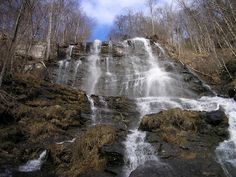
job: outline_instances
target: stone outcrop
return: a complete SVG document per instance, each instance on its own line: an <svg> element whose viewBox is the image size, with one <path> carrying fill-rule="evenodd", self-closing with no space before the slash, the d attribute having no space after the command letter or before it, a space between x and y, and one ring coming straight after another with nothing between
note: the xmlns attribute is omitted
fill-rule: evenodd
<svg viewBox="0 0 236 177"><path fill-rule="evenodd" d="M210 174L212 176L225 176L222 169L215 159L215 150L219 143L228 138L228 120L224 112L221 110L210 112L185 111L180 109L170 109L170 110L159 112L161 113L144 116L140 124L140 129L147 132L147 141L151 143L155 148L162 161L170 165L172 169L176 172L175 176L180 176L184 177L191 176L206 176ZM185 169L192 169L188 170Z"/></svg>
<svg viewBox="0 0 236 177"><path fill-rule="evenodd" d="M5 97L0 99L2 103L0 107L0 127L1 125L0 134L0 167L7 164L12 165L19 165L30 159L36 158L39 152L44 149L48 149L50 145L60 141L73 139L74 133L70 132L76 127L86 126L88 120L85 115L90 113L90 107L85 92L77 91L65 87L43 81L33 77L30 75L17 75L10 81L4 83L4 90L8 90L8 93L1 91L1 97Z"/></svg>

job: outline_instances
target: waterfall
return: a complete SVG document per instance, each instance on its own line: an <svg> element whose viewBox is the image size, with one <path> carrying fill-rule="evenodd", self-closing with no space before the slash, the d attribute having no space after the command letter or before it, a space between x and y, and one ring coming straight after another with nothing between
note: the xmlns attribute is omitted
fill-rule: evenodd
<svg viewBox="0 0 236 177"><path fill-rule="evenodd" d="M75 45L69 45L69 46L66 51L66 59L62 60L58 62L59 67L57 73L57 77L56 82L59 83L63 84L67 84L68 81L70 76L69 77L70 72L69 74L71 68L70 67L71 62L70 64L70 62L74 46Z"/></svg>
<svg viewBox="0 0 236 177"><path fill-rule="evenodd" d="M67 60L62 60L58 62L59 66L59 68L57 72L57 77L56 82L59 83L63 84L67 84L67 83L69 79L70 66L70 62Z"/></svg>
<svg viewBox="0 0 236 177"><path fill-rule="evenodd" d="M43 151L40 155L38 159L33 160L29 160L26 164L19 167L19 171L24 172L31 172L35 171L40 170L42 165L45 161L46 155L47 155L47 151L45 151L47 150Z"/></svg>
<svg viewBox="0 0 236 177"><path fill-rule="evenodd" d="M100 55L101 47L101 41L97 40L95 40L93 44L93 48L92 49L91 54L88 58L88 62L89 66L88 67L88 73L86 79L83 83L83 84L82 88L90 95L95 93L95 89L96 85L98 82L101 75L101 70L99 66Z"/></svg>
<svg viewBox="0 0 236 177"><path fill-rule="evenodd" d="M149 41L143 38L135 38L131 40L132 46L137 47L137 42L142 44L147 55L146 58L146 63L148 63L147 70L145 74L141 74L137 71L137 67L133 62L132 64L136 75L138 75L137 81L133 86L139 89L134 91L136 92L141 89L145 88L146 89L142 97L146 97L150 96L154 94L158 96L159 95L166 95L166 86L170 84L171 79L168 75L163 69L159 67L157 59L153 55L151 46ZM149 112L150 107L142 105L142 102L136 101L138 107L140 111L140 116L138 121L135 127L131 131L131 132L127 137L126 141L124 143L126 151L126 165L124 168L123 175L128 177L131 172L136 169L139 165L143 165L147 161L154 161L158 163L159 161L152 146L146 142L145 143L146 133L138 130L139 124L143 116ZM129 85L125 88L128 89Z"/></svg>
<svg viewBox="0 0 236 177"><path fill-rule="evenodd" d="M57 72L57 77L56 82L59 83L61 82L62 73L63 71L62 70L64 65L66 61L64 60L62 60L58 62L59 66L59 68Z"/></svg>
<svg viewBox="0 0 236 177"><path fill-rule="evenodd" d="M70 60L72 58L73 50L75 46L73 45L69 45L69 47L67 49L67 59Z"/></svg>
<svg viewBox="0 0 236 177"><path fill-rule="evenodd" d="M112 59L112 41L109 41L108 48L108 57L106 57L106 69L107 75L111 75L109 67L109 60Z"/></svg>
<svg viewBox="0 0 236 177"><path fill-rule="evenodd" d="M160 49L161 53L165 56L166 55L165 51L162 47L158 42L153 43Z"/></svg>
<svg viewBox="0 0 236 177"><path fill-rule="evenodd" d="M153 161L156 163L162 163L157 154L151 145L145 141L146 137L146 133L138 130L140 122L144 115L155 113L173 108L180 108L184 110L206 111L210 112L218 109L222 106L229 119L229 129L230 135L229 139L221 143L216 150L217 161L221 163L224 170L228 177L235 176L230 173L230 169L236 168L236 103L232 100L214 96L200 97L190 89L195 80L189 83L185 79L184 75L187 70L182 71L177 71L178 67L175 62L169 61L165 51L159 43L154 43L154 48L159 49L160 54L156 56L151 45L149 40L142 38L135 38L124 41L120 45L124 53L123 57L113 57L113 51L116 51L117 44L109 42L108 49L108 55L101 55L101 41L97 40L94 41L89 56L86 56L83 62L78 61L74 62L66 60L59 61L59 67L57 70L58 75L56 79L58 82L66 84L70 78L73 82L73 85L86 92L91 109L91 119L92 125L105 122L114 123L104 119L114 116L117 108L112 106L110 101L106 96L121 97L127 97L134 101L139 112L139 116L132 120L132 125L129 125L129 132L124 142L125 158L125 163L122 173L122 177L128 177L130 173L138 167L148 161ZM210 90L209 86L201 82L206 90ZM96 94L99 99L95 101L91 95ZM173 68L171 71L165 65L167 64ZM71 75L65 74L71 72ZM193 77L194 73L190 75Z"/></svg>
<svg viewBox="0 0 236 177"><path fill-rule="evenodd" d="M75 62L75 65L73 77L73 87L75 85L77 73L78 73L79 66L80 66L82 62L79 60Z"/></svg>
<svg viewBox="0 0 236 177"><path fill-rule="evenodd" d="M69 61L65 61L64 66L64 71L61 77L61 82L67 84L67 83L69 79L70 66L70 62Z"/></svg>
<svg viewBox="0 0 236 177"><path fill-rule="evenodd" d="M88 100L90 104L91 112L92 110L91 117L92 125L95 125L97 121L96 122L97 114L96 116L97 108L95 106L93 98L91 96L87 95Z"/></svg>
<svg viewBox="0 0 236 177"><path fill-rule="evenodd" d="M146 74L146 84L145 82L146 88L146 92L145 96L161 95L164 96L170 94L167 90L168 88L166 87L172 85L172 79L168 74L168 73L163 70L163 69L159 67L157 60L154 56L152 52L152 49L149 41L143 38L135 38L134 41L139 41L143 43L145 50L147 53L148 54L147 61L149 64L149 70Z"/></svg>

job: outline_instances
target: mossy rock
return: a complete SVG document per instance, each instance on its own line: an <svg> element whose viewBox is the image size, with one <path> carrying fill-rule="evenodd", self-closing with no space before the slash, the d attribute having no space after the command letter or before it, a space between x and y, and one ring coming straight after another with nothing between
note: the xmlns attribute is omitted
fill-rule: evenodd
<svg viewBox="0 0 236 177"><path fill-rule="evenodd" d="M180 145L184 145L188 143L188 138L190 134L192 137L202 135L213 136L217 136L216 141L223 138L227 138L228 135L227 130L228 125L228 121L227 117L223 111L223 110L214 111L209 113L205 112L194 111L182 110L178 108L162 111L157 114L145 115L141 122L139 129L144 131L155 132L164 142Z"/></svg>
<svg viewBox="0 0 236 177"><path fill-rule="evenodd" d="M161 112L157 114L153 114L145 116L142 120L139 128L142 130L147 131L153 131L161 129L165 129L169 131L176 129L178 129L186 131L197 131L198 127L198 125L201 121L201 116L200 118L199 112L188 111L184 111L180 109L171 109L167 111L161 111Z"/></svg>

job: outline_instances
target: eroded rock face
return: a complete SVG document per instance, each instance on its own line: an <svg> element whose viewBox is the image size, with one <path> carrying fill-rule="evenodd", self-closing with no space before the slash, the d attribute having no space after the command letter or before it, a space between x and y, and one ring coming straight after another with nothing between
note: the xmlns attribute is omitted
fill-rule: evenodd
<svg viewBox="0 0 236 177"><path fill-rule="evenodd" d="M172 109L158 113L145 116L142 120L140 127L141 130L147 131L147 141L151 143L155 147L156 151L161 159L172 167L176 174L185 177L194 176L225 176L221 167L215 160L215 150L219 143L228 138L228 119L222 110L214 111L209 113L205 112L189 111L178 109ZM192 170L185 170L190 169Z"/></svg>

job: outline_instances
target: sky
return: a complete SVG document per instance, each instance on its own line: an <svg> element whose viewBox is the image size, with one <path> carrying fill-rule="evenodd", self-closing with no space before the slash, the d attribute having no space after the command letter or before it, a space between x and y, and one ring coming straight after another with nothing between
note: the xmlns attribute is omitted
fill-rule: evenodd
<svg viewBox="0 0 236 177"><path fill-rule="evenodd" d="M83 0L82 2L82 6L87 15L95 19L96 23L97 23L92 35L92 40L98 39L101 40L106 40L108 34L112 26L115 16L122 13L125 9L141 10L145 11L146 7L145 4L146 0ZM158 0L158 6L162 6L167 3L171 3L173 1L171 0Z"/></svg>

